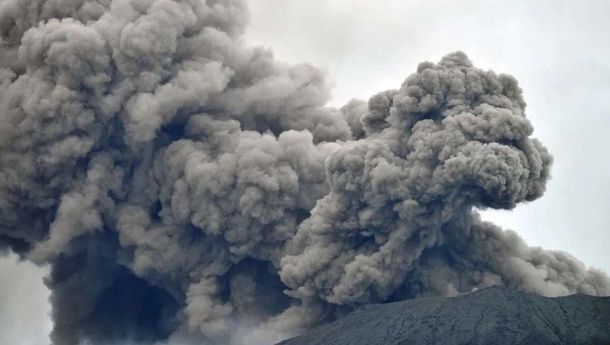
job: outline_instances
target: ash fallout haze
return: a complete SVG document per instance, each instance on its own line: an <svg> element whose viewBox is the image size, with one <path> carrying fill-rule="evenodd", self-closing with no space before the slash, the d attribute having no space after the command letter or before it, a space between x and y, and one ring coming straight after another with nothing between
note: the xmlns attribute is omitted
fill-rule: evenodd
<svg viewBox="0 0 610 345"><path fill-rule="evenodd" d="M244 1L235 0L0 0L0 252L10 254L0 274L22 281L41 275L31 263L45 267L52 321L50 340L55 345L98 344L270 344L333 320L364 304L403 300L428 295L453 296L497 284L552 297L571 294L610 295L610 280L604 271L589 268L567 253L528 246L517 233L483 220L504 217L478 211L488 209L509 210L544 195L554 158L534 133L519 83L511 76L476 67L459 48L449 44L437 61L410 65L400 80L354 99L331 99L332 84L324 71L285 55L305 28L259 14L273 12L288 19L318 7L320 15L350 12L347 2L252 1L253 15ZM335 33L328 22L319 26L330 37L320 59L347 61L350 49L349 27L365 26L372 18L356 18ZM33 306L9 301L20 286L13 281L1 289L0 305L17 319ZM382 59L359 72L348 72L362 81L375 80L376 70L383 71L388 62ZM278 37L279 59L271 51L269 37ZM301 42L312 42L318 35L313 31ZM436 33L438 21L430 20L430 32ZM245 34L248 22L253 21L253 34ZM399 36L391 40L392 46L401 46ZM438 54L435 47L422 60ZM353 7L366 6L366 2L354 1ZM19 344L21 338L2 340ZM426 6L415 2L414 11ZM603 210L608 204L590 205ZM439 18L451 15L439 10ZM411 29L423 24L414 20ZM15 255L25 262L16 265Z"/></svg>

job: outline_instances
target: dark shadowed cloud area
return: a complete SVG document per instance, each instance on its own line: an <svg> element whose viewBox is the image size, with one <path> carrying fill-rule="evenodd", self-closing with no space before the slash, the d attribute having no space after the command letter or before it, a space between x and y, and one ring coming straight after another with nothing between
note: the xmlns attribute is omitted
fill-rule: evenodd
<svg viewBox="0 0 610 345"><path fill-rule="evenodd" d="M591 2L590 7L563 2L533 5L520 1L506 5L474 2L332 1L150 0L0 0L0 252L6 255L1 264L0 341L15 344L102 345L257 345L270 344L335 319L363 304L401 300L428 295L452 296L497 284L549 296L573 294L610 295L608 240L605 189L610 170L604 159L609 66L604 60L607 5Z"/></svg>

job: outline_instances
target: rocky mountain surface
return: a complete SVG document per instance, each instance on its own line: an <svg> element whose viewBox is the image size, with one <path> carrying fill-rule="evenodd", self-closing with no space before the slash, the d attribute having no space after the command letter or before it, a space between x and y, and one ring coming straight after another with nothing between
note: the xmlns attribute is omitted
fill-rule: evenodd
<svg viewBox="0 0 610 345"><path fill-rule="evenodd" d="M565 297L549 298L506 288L494 287L451 298L437 297L427 297L386 304L368 305L332 323L323 326L301 336L284 341L277 345L414 345L423 344L450 345L483 344L487 345L502 344L572 344L610 344L610 297L595 297L583 295L574 295Z"/></svg>

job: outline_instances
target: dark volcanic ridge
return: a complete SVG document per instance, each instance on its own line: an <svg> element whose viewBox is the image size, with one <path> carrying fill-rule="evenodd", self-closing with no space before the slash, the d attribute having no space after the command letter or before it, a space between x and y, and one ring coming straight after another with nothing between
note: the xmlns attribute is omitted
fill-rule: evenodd
<svg viewBox="0 0 610 345"><path fill-rule="evenodd" d="M282 342L277 345L400 345L435 344L440 345L481 344L610 344L610 297L596 297L578 294L565 297L550 298L501 287L493 287L452 298L438 297L426 297L393 303L368 305L334 322L315 329L304 335Z"/></svg>

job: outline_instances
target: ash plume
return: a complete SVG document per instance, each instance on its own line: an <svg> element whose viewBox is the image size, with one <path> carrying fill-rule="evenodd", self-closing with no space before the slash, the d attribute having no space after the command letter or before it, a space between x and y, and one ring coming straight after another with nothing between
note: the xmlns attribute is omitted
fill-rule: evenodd
<svg viewBox="0 0 610 345"><path fill-rule="evenodd" d="M406 299L424 295L454 295L493 285L505 285L545 295L586 294L610 295L610 281L604 273L588 269L568 254L528 247L516 234L480 220L477 209L489 208L509 209L543 195L552 159L542 144L531 137L533 129L525 114L525 103L515 78L478 69L460 52L447 55L438 63L423 63L398 89L381 92L366 102L355 100L338 110L327 106L329 87L321 71L307 64L292 66L276 61L268 49L247 46L242 36L249 16L244 1L236 0L2 0L0 8L0 250L9 249L37 263L51 265L46 284L51 291L54 327L51 339L56 345L137 343L178 344L204 343L265 344L333 319L362 304Z"/></svg>

